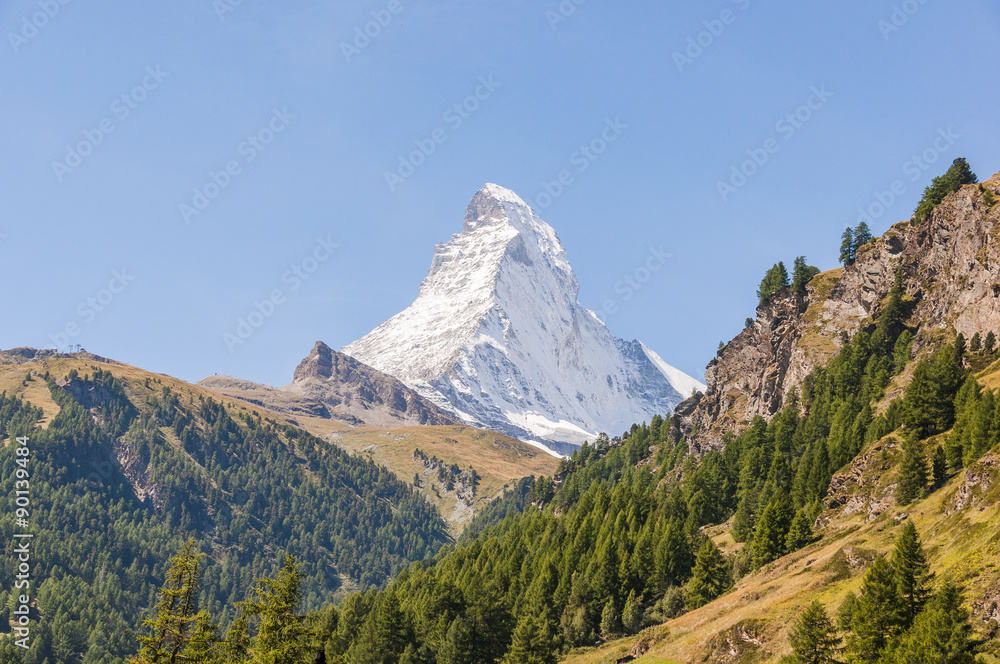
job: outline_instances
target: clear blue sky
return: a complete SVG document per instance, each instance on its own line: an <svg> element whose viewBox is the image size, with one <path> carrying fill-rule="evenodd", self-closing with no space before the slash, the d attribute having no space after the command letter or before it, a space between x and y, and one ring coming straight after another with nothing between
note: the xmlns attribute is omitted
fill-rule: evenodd
<svg viewBox="0 0 1000 664"><path fill-rule="evenodd" d="M582 304L594 309L613 299L616 312L602 316L616 336L641 339L674 365L700 378L719 341L733 337L755 309L755 287L770 264L802 254L821 269L835 268L840 232L897 180L901 194L872 220L875 233L910 215L924 187L959 155L984 179L1000 168L1000 133L997 129L1000 8L994 0L876 0L833 3L745 0L690 3L582 0L546 1L376 1L349 3L183 0L168 3L11 0L0 5L0 259L4 276L0 346L52 346L54 340L191 381L217 372L283 385L317 338L340 348L410 304L430 263L433 245L460 231L465 204L485 182L497 182L530 200L560 235L580 280ZM440 141L414 172L390 189L385 173L434 136ZM224 341L276 288L282 293L242 344ZM763 164L723 198L718 185L754 153ZM661 245L671 257L650 276L639 269ZM538 197L563 172L568 185L552 200ZM627 300L620 279L649 277ZM910 160L926 152L937 159L926 170ZM374 19L370 43L354 39ZM340 245L331 253L318 245L318 237ZM204 207L184 216L179 206Z"/></svg>

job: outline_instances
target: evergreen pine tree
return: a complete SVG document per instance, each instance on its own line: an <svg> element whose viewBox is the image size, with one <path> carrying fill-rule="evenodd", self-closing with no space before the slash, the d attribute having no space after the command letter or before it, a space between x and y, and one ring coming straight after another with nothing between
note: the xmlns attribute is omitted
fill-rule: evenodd
<svg viewBox="0 0 1000 664"><path fill-rule="evenodd" d="M815 275L819 273L819 269L808 265L804 256L800 256L795 258L793 265L793 270L791 284L792 290L801 295L806 295L806 286Z"/></svg>
<svg viewBox="0 0 1000 664"><path fill-rule="evenodd" d="M852 629L854 613L857 603L857 596L854 592L849 592L842 602L837 612L838 621L838 625L841 631L848 632Z"/></svg>
<svg viewBox="0 0 1000 664"><path fill-rule="evenodd" d="M295 558L289 554L285 558L283 566L275 579L258 579L252 587L247 599L238 605L241 613L257 629L249 644L250 661L254 664L295 664L311 650L310 645L312 634L305 624L303 615L296 613L302 596L300 591L302 576ZM395 652L394 663L402 653L402 645ZM398 620L398 603L395 614L387 620Z"/></svg>
<svg viewBox="0 0 1000 664"><path fill-rule="evenodd" d="M927 461L923 452L922 446L915 436L910 435L903 444L904 457L900 469L900 473L896 491L896 500L899 505L906 505L922 497L927 485L928 474Z"/></svg>
<svg viewBox="0 0 1000 664"><path fill-rule="evenodd" d="M967 613L961 606L962 601L961 592L956 586L947 583L938 592L923 611L917 615L910 630L902 636L897 645L888 652L883 659L884 664L973 664L971 629Z"/></svg>
<svg viewBox="0 0 1000 664"><path fill-rule="evenodd" d="M729 571L721 552L709 538L705 539L698 552L692 578L689 585L686 599L689 607L697 608L707 603L722 594L729 585Z"/></svg>
<svg viewBox="0 0 1000 664"><path fill-rule="evenodd" d="M757 290L757 295L760 302L763 302L776 292L789 285L789 279L787 271L783 263L780 261L767 271Z"/></svg>
<svg viewBox="0 0 1000 664"><path fill-rule="evenodd" d="M847 227L842 235L842 243L840 249L840 255L839 259L842 264L848 265L854 262L854 233L852 228Z"/></svg>
<svg viewBox="0 0 1000 664"><path fill-rule="evenodd" d="M796 513L792 521L786 540L786 551L794 551L806 545L812 540L813 536L809 516L804 509L800 509Z"/></svg>
<svg viewBox="0 0 1000 664"><path fill-rule="evenodd" d="M897 338L893 348L893 372L896 374L900 373L911 359L913 335L909 330L904 330Z"/></svg>
<svg viewBox="0 0 1000 664"><path fill-rule="evenodd" d="M155 607L156 617L142 621L148 635L137 637L141 647L139 654L128 660L128 664L173 664L183 661L193 635L199 632L198 624L202 619L197 610L197 603L200 580L199 563L204 554L197 552L197 547L194 539L189 539L172 559ZM200 642L196 647L201 648Z"/></svg>
<svg viewBox="0 0 1000 664"><path fill-rule="evenodd" d="M473 638L469 624L463 616L459 615L451 622L443 642L437 654L437 664L468 664L475 661L476 645Z"/></svg>
<svg viewBox="0 0 1000 664"><path fill-rule="evenodd" d="M992 330L987 333L987 334L984 340L983 345L983 349L986 354L993 354L996 344L996 336Z"/></svg>
<svg viewBox="0 0 1000 664"><path fill-rule="evenodd" d="M785 551L786 540L791 523L791 516L789 506L786 498L779 498L772 501L765 509L756 527L752 547L752 563L755 570L783 555Z"/></svg>
<svg viewBox="0 0 1000 664"><path fill-rule="evenodd" d="M664 589L672 585L681 585L690 576L693 563L688 538L679 519L673 518L667 528L666 533L657 546L655 561L656 570L661 589Z"/></svg>
<svg viewBox="0 0 1000 664"><path fill-rule="evenodd" d="M958 333L955 340L954 346L956 355L958 356L960 363L963 356L964 356L967 350L967 345L965 337L963 333Z"/></svg>
<svg viewBox="0 0 1000 664"><path fill-rule="evenodd" d="M959 343L946 345L930 358L924 358L917 366L904 398L905 418L907 427L921 439L951 428L955 420L955 399L965 379L958 347Z"/></svg>
<svg viewBox="0 0 1000 664"><path fill-rule="evenodd" d="M959 390L954 400L955 416L955 423L945 442L945 453L950 466L956 468L962 467L966 456L964 448L972 446L973 431L976 427L981 412L979 403L982 398L980 387L974 376L970 375Z"/></svg>
<svg viewBox="0 0 1000 664"><path fill-rule="evenodd" d="M935 488L943 485L947 478L947 466L948 466L946 453L940 444L935 447L932 465L932 476Z"/></svg>
<svg viewBox="0 0 1000 664"><path fill-rule="evenodd" d="M623 628L626 634L634 634L639 631L642 623L643 614L643 610L641 598L636 596L635 590L631 590L626 601L622 617L622 622Z"/></svg>
<svg viewBox="0 0 1000 664"><path fill-rule="evenodd" d="M876 664L887 644L902 631L898 622L900 600L895 579L894 571L890 563L880 556L874 561L865 574L862 583L861 593L855 603L853 614L852 627L853 632L848 641L848 649L851 655L850 661L859 664Z"/></svg>
<svg viewBox="0 0 1000 664"><path fill-rule="evenodd" d="M869 228L866 222L862 221L853 229L852 257L856 258L857 252L860 249L870 242L873 238Z"/></svg>
<svg viewBox="0 0 1000 664"><path fill-rule="evenodd" d="M986 390L979 401L973 406L971 421L962 436L962 459L963 465L967 466L976 461L993 445L997 437L994 422L996 415L996 399L992 391Z"/></svg>
<svg viewBox="0 0 1000 664"><path fill-rule="evenodd" d="M923 196L916 209L914 219L918 223L923 221L944 198L948 194L958 189L963 185L977 183L978 179L964 158L956 158L947 172L941 176L933 178L932 184L925 189Z"/></svg>
<svg viewBox="0 0 1000 664"><path fill-rule="evenodd" d="M514 631L512 644L501 664L555 664L557 660L554 640L550 625L543 617L528 610L520 619Z"/></svg>
<svg viewBox="0 0 1000 664"><path fill-rule="evenodd" d="M618 636L621 632L621 622L618 610L612 598L607 601L602 611L600 627L601 635L605 640L610 640Z"/></svg>
<svg viewBox="0 0 1000 664"><path fill-rule="evenodd" d="M882 332L883 338L887 344L894 338L899 343L898 337L902 331L902 326L905 313L905 306L903 297L905 293L903 285L901 268L896 270L894 281L884 308L879 317L877 325L877 330Z"/></svg>
<svg viewBox="0 0 1000 664"><path fill-rule="evenodd" d="M897 592L900 598L898 624L905 628L909 627L926 602L931 593L930 586L934 576L927 561L916 529L911 521L907 521L904 525L901 533L897 539L896 546L891 559L891 564L894 570Z"/></svg>
<svg viewBox="0 0 1000 664"><path fill-rule="evenodd" d="M842 640L837 634L836 628L819 601L814 600L799 617L791 632L790 641L793 648L795 661L799 664L840 664L836 656L841 650L840 645Z"/></svg>
<svg viewBox="0 0 1000 664"><path fill-rule="evenodd" d="M974 353L978 354L982 347L982 341L979 332L976 332L971 339L969 343L969 350Z"/></svg>

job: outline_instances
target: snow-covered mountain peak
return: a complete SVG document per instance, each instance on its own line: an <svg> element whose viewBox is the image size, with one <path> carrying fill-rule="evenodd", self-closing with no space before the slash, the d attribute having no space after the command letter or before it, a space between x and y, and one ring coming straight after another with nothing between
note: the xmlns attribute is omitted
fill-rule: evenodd
<svg viewBox="0 0 1000 664"><path fill-rule="evenodd" d="M513 191L492 183L487 183L472 199L467 207L463 232L470 233L482 227L506 223L510 223L509 215L513 212L514 217L531 217L532 213L529 206Z"/></svg>
<svg viewBox="0 0 1000 664"><path fill-rule="evenodd" d="M343 352L404 382L438 404L471 422L530 439L579 444L601 431L612 433L669 410L701 383L676 370L638 342L625 342L611 336L602 321L578 303L579 285L555 231L512 191L489 183L474 196L467 208L462 233L435 247L433 262L414 303L361 339L343 348Z"/></svg>

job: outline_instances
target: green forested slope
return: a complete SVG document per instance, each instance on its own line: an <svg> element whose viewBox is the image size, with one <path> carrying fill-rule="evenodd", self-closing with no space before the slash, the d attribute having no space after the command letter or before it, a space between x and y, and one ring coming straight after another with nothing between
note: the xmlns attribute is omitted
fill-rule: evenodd
<svg viewBox="0 0 1000 664"><path fill-rule="evenodd" d="M0 560L5 579L14 576L13 529L16 436L28 435L30 440L32 563L32 647L26 656L6 638L0 648L0 662L119 662L136 647L132 631L152 603L169 559L186 538L195 537L208 554L200 603L225 623L253 580L273 572L286 550L303 560L303 608L317 608L345 584L364 587L383 584L409 563L434 553L446 540L445 526L434 508L385 469L351 456L305 432L253 412L163 385L150 376L126 389L109 371L83 366L64 377L32 376L24 382L43 381L60 410L42 431L35 427L42 412L18 397L0 396L0 431L8 437L0 452L0 524L5 550ZM9 620L16 599L8 585L0 591L0 611Z"/></svg>
<svg viewBox="0 0 1000 664"><path fill-rule="evenodd" d="M711 451L698 458L688 454L683 440L673 443L665 420L634 426L622 438L585 446L561 467L555 483L545 479L513 491L495 511L481 514L479 534L444 550L432 564L414 564L383 591L350 596L341 608L339 627L326 648L332 662L435 662L439 664L553 662L569 651L635 632L712 601L736 580L817 539L812 530L835 472L849 465L864 449L890 434L908 438L926 469L916 480L918 498L931 488L930 454L920 441L961 423L946 444L952 470L973 462L1000 438L1000 423L990 394L982 396L966 366L983 363L982 351L970 353L959 338L918 362L905 396L884 404L885 388L909 363L913 333L904 326L907 300L898 280L880 319L848 341L831 363L812 372L770 423L757 417L742 435L728 439L722 451ZM718 539L737 542L725 557L703 527L726 522L726 527L709 529ZM989 408L988 420L976 426L969 424Z"/></svg>

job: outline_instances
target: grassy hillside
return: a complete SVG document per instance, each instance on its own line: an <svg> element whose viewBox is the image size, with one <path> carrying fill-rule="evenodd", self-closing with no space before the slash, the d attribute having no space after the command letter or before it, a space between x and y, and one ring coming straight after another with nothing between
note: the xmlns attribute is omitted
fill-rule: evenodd
<svg viewBox="0 0 1000 664"><path fill-rule="evenodd" d="M390 470L402 481L414 486L437 508L455 536L459 535L465 526L484 505L501 494L504 488L521 478L531 476L554 476L558 466L558 459L534 447L509 436L481 429L462 426L417 426L385 428L362 425L353 426L341 420L317 417L301 409L290 416L273 413L274 417L283 417L352 454L366 458ZM267 387L267 393L249 393L258 409L265 409L282 396L292 400L303 398ZM473 492L470 480L451 472L454 465L460 473L474 469L478 478ZM437 465L444 465L455 477L449 490L447 479L437 471ZM429 459L420 460L417 450L424 452ZM414 484L414 475L420 475L420 484ZM287 410L287 404L281 403L280 408ZM246 399L246 391L239 393ZM435 456L440 464L432 462ZM210 381L201 381L208 386Z"/></svg>
<svg viewBox="0 0 1000 664"><path fill-rule="evenodd" d="M554 476L558 467L558 459L538 449L508 436L470 427L427 426L386 429L363 427L337 431L328 435L327 439L353 454L362 455L386 467L403 480L413 482L415 474L421 479L418 488L438 508L456 536L480 508L501 494L504 488L523 476ZM452 465L463 471L473 468L479 477L475 491L465 490L469 482L455 481L451 490L433 462L421 460L416 451L421 450L427 457L439 459L450 476Z"/></svg>
<svg viewBox="0 0 1000 664"><path fill-rule="evenodd" d="M236 410L290 422L354 455L359 455L387 468L403 482L412 485L415 474L421 474L421 485L415 486L441 514L456 537L481 507L502 493L505 487L525 476L553 476L558 466L558 459L512 437L476 428L437 426L388 428L353 426L342 421L312 416L302 410L291 417L267 409L265 398L260 405L222 395L216 391L190 384L163 374L153 374L135 367L84 354L77 356L58 356L31 368L35 373L49 371L54 375L66 376L72 368L84 374L95 365L112 372L122 383L129 397L149 392L143 382L152 375L158 382L156 388L167 387L195 398L213 398ZM0 362L0 392L17 395L43 409L44 416L40 423L43 429L59 409L43 381L23 381L28 367L8 360ZM457 489L447 490L435 471L413 457L418 448L449 466L456 465L463 470L474 468L480 478L474 496L460 495Z"/></svg>
<svg viewBox="0 0 1000 664"><path fill-rule="evenodd" d="M983 636L995 630L1000 594L1000 447L949 481L945 486L904 509L892 506L870 522L863 511L832 519L814 544L782 558L740 580L729 592L711 603L629 638L612 641L598 648L574 653L559 661L565 664L607 664L629 653L644 653L634 661L644 664L667 662L775 662L792 651L788 642L790 627L808 603L817 597L834 616L848 592L858 593L863 573L875 556L891 552L903 520L912 520L923 537L931 566L940 579L949 579L964 585L968 602L975 612L973 625ZM870 468L862 477L871 483L872 494L878 494L895 483L895 466L887 474ZM883 461L891 465L898 454L897 447L889 447ZM994 653L1000 656L1000 644L993 643ZM729 652L726 658L720 657L720 649Z"/></svg>

